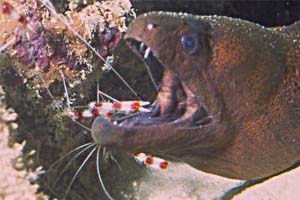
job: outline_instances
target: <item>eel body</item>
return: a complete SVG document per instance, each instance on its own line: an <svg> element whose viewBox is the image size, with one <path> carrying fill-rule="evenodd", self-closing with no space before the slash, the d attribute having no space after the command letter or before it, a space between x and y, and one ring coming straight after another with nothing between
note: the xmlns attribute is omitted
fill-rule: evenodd
<svg viewBox="0 0 300 200"><path fill-rule="evenodd" d="M195 168L207 172L231 178L248 180L266 177L281 172L298 161L300 156L300 27L298 23L285 27L267 28L251 22L227 17L213 16L197 16L186 14L159 12L151 12L138 17L129 27L125 37L131 47L145 62L154 75L154 79L159 87L159 91L151 113L141 113L118 124L114 124L101 118L95 120L92 127L92 134L95 142L111 148L132 152L145 152L162 155L167 155L189 164Z"/></svg>

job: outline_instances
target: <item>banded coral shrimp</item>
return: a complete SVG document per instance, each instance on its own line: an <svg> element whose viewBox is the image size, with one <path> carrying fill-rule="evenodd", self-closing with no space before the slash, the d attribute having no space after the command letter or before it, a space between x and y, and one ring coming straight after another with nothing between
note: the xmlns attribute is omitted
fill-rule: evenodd
<svg viewBox="0 0 300 200"><path fill-rule="evenodd" d="M28 125L29 121L23 122L20 120L21 122L19 123L24 123L23 130L21 125L19 131L21 132L30 130L32 132L37 132L32 135L26 136L25 139L29 140L35 138L35 139L39 138L41 133L51 132L55 132L56 131L56 133L51 133L52 137L52 140L57 140L57 138L55 137L63 137L66 141L68 136L66 135L62 136L62 135L57 136L57 132L62 132L66 130L61 131L61 130L57 131L57 130L54 129L65 129L62 127L69 127L71 123L74 127L74 121L76 124L76 120L72 120L68 122L62 122L62 116L58 116L56 111L53 110L53 104L51 104L51 103L55 97L60 95L55 94L53 87L60 86L58 87L63 88L61 82L57 83L54 80L54 86L49 83L48 84L49 79L47 79L47 76L42 78L39 77L39 75L34 77L40 79L38 84L44 84L49 85L49 90L45 89L40 89L39 94L36 93L33 97L33 93L37 92L31 92L27 90L28 85L26 86L22 85L21 87L18 81L20 79L21 79L23 84L25 78L21 75L17 73L19 71L14 70L10 71L8 71L4 72L9 76L9 79L15 75L16 75L16 80L18 88L14 88L15 91L10 94L11 96L7 98L12 100L12 102L10 103L20 104L24 105L23 110L16 108L18 109L16 109L19 114L20 118L25 119L23 118L33 117L34 124ZM137 160L142 163L149 164L153 161L152 157L145 156L144 154L138 154L136 157ZM26 145L28 149L33 148L41 149L42 144L37 144L40 142L36 142L35 144L30 147L30 144ZM22 100L20 99L14 99L12 98L18 94L16 93L23 93L25 97L27 98ZM0 48L3 50L9 46L9 45L13 45L15 38L11 39L13 40ZM44 161L39 160L35 165L39 165L40 164L44 166L49 166L49 162L48 164ZM25 40L32 40L34 37L25 34L23 38ZM66 177L67 191L70 186L71 189L72 184L70 184L70 177L68 180ZM35 83L32 81L35 78L26 78L29 83L33 85ZM35 24L31 25L32 21L28 20L28 24L31 26L25 27L30 29L35 26L33 25ZM70 90L65 88L61 90L60 94L62 94L66 93L64 92ZM51 152L51 148L54 149L46 144L45 143L45 148ZM32 61L36 62L35 57L34 57L27 61L31 63L34 62ZM69 172L73 178L71 179L71 183L75 180L76 176L73 176L73 173ZM71 107L69 102L66 106L62 106L70 109ZM38 156L42 155L46 155L50 156L46 153L40 152ZM72 128L75 130L72 131L77 132L76 138L77 136L78 138L78 131L76 128ZM67 61L72 60L72 56L66 58ZM46 115L50 114L48 115L50 116L45 117L42 112L46 112ZM33 114L31 110L36 110L39 112L34 113ZM50 5L50 9L54 9L48 1L48 5ZM16 20L18 21L18 19L23 15L19 15ZM129 161L130 160L125 160L127 166ZM91 155L90 153L86 159L84 160L87 160ZM97 154L99 155L100 151L101 150L97 150ZM54 123L60 123L60 125L54 125ZM65 154L66 149L63 152L59 152L60 153ZM137 166L131 170L137 169L139 167ZM114 171L111 167L110 171L114 173ZM6 7L11 9L10 10L14 12L15 11L10 8L12 7ZM90 171L98 172L95 169L94 169ZM76 171L75 174L79 174L79 171ZM67 141L65 145L67 149L67 145L68 147ZM126 172L122 172L122 174L126 175ZM99 187L95 187L97 191L98 189L99 191ZM65 190L66 189L60 188L61 191ZM61 193L63 193L65 196L66 192L65 191ZM70 98L75 96L71 94ZM69 95L66 95L66 96L68 100ZM88 147L88 144L87 146L83 146L83 148ZM27 30L23 32L27 34ZM40 125L44 125L43 129ZM95 148L92 152L96 152ZM96 179L97 183L98 183L99 179ZM41 65L43 65L43 62L40 62ZM65 126L67 125L65 123L69 124L69 126ZM133 167L135 165L129 164ZM80 137L87 137L85 136L79 136ZM14 14L12 15L16 16L18 15ZM18 57L22 59L22 56ZM70 77L66 77L67 80ZM38 105L36 105L36 102L38 102ZM76 148L75 148L75 150L80 150ZM83 167L79 167L80 170ZM89 199L89 197L88 197L84 199ZM59 151L52 151L55 152L59 153L57 152ZM99 156L96 157L99 159ZM99 160L96 162L99 163ZM122 163L119 164L122 166ZM154 161L156 161L155 159L154 157ZM118 190L120 189L116 187ZM72 199L74 198L72 195ZM112 193L115 194L115 192ZM60 92L55 92L58 93ZM68 92L71 93L73 92ZM36 119L39 118L41 119ZM85 131L87 130L82 130ZM59 147L54 147L57 148ZM135 178L137 177L132 177ZM54 190L56 189L55 187Z"/></svg>

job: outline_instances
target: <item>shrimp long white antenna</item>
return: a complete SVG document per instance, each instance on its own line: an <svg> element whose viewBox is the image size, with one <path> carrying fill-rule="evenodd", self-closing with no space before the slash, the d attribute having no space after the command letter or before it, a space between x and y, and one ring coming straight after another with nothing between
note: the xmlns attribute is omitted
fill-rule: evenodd
<svg viewBox="0 0 300 200"><path fill-rule="evenodd" d="M100 96L99 91L100 90L99 87L99 81L97 81L97 86L96 99L96 103L99 103L100 102L99 97Z"/></svg>
<svg viewBox="0 0 300 200"><path fill-rule="evenodd" d="M53 184L51 188L50 187L50 191L54 191L53 190L60 179L61 177L71 164L76 158L92 147L96 146L94 145L96 144L90 144L90 145L82 150L78 153L67 163L63 169L59 174Z"/></svg>
<svg viewBox="0 0 300 200"><path fill-rule="evenodd" d="M60 70L60 72L62 79L64 87L66 99L67 99L67 108L69 112L71 109L71 104L68 91L67 89L66 80L63 72Z"/></svg>
<svg viewBox="0 0 300 200"><path fill-rule="evenodd" d="M67 26L69 30L73 32L75 36L76 36L88 47L92 50L94 54L104 62L106 66L108 66L115 74L126 86L139 100L141 100L139 96L135 91L124 78L120 75L104 57L99 54L95 48L86 41L70 24L63 18L59 16L53 5L50 0L41 0L41 1L43 4L53 15L55 17L60 21L66 26Z"/></svg>
<svg viewBox="0 0 300 200"><path fill-rule="evenodd" d="M152 83L155 90L158 91L159 91L159 86L156 82L150 69L148 65L146 63L145 67L146 65L146 69Z"/></svg>
<svg viewBox="0 0 300 200"><path fill-rule="evenodd" d="M69 117L71 120L79 126L91 133L92 129L89 128L78 121L72 117ZM85 131L84 134L86 134Z"/></svg>
<svg viewBox="0 0 300 200"><path fill-rule="evenodd" d="M97 97L96 102L98 103L101 101L99 99L100 95L101 95L103 99L101 100L104 100L103 96L115 102L120 102L120 101L107 94L100 90L99 86L99 82L97 82L97 95L96 99Z"/></svg>
<svg viewBox="0 0 300 200"><path fill-rule="evenodd" d="M3 51L14 43L16 39L14 36L13 38L0 47L0 53L4 52Z"/></svg>
<svg viewBox="0 0 300 200"><path fill-rule="evenodd" d="M46 87L45 88L48 94L53 101L55 99L53 95L49 89L49 87L48 87L46 82L42 75L43 74L39 74L39 77L43 83Z"/></svg>
<svg viewBox="0 0 300 200"><path fill-rule="evenodd" d="M114 98L100 90L97 91L97 92L102 95L111 100L115 102L120 102L120 101Z"/></svg>
<svg viewBox="0 0 300 200"><path fill-rule="evenodd" d="M48 170L48 171L50 170L61 161L65 158L78 150L79 150L89 145L94 144L91 142L84 144L80 146L79 146L65 154L65 155L61 157L53 163L51 165Z"/></svg>
<svg viewBox="0 0 300 200"><path fill-rule="evenodd" d="M82 163L81 165L76 172L73 177L67 189L64 197L63 200L65 200L71 188L71 187L73 184L78 175L84 166L95 151L97 148L98 147L94 147Z"/></svg>
<svg viewBox="0 0 300 200"><path fill-rule="evenodd" d="M100 171L100 164L99 166L100 158L99 160L100 154L100 148L101 148L99 144L97 147L98 148L97 151L96 165L97 167L97 173L99 181L104 192L108 198L109 200L113 200L113 199L109 193L108 192L103 182Z"/></svg>
<svg viewBox="0 0 300 200"><path fill-rule="evenodd" d="M63 72L60 70L61 77L63 82L65 94L67 101L67 111L70 112L71 112L71 102L69 96L69 94L67 86L65 77ZM72 121L84 129L90 132L91 132L91 129L79 122L72 117L71 117L68 115Z"/></svg>

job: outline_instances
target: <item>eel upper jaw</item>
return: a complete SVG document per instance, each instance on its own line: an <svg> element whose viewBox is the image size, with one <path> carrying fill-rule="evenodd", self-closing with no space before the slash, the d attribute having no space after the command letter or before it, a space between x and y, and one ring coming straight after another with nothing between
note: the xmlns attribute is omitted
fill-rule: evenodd
<svg viewBox="0 0 300 200"><path fill-rule="evenodd" d="M159 82L159 92L150 113L141 112L137 115L131 118L129 118L119 123L119 126L126 127L139 127L155 125L161 125L166 124L177 127L202 127L208 125L214 121L213 117L209 113L207 106L193 93L185 83L181 81L175 73L168 69L168 66L164 66L156 57L154 52L146 44L135 39L129 38L127 40L128 44L133 51L144 60L145 63L151 71L159 71L158 76L154 76L155 81ZM162 73L164 77L160 77Z"/></svg>

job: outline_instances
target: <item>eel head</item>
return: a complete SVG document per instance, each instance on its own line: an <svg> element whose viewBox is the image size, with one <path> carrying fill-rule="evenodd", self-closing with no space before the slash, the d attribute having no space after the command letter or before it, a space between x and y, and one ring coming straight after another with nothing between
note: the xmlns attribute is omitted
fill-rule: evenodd
<svg viewBox="0 0 300 200"><path fill-rule="evenodd" d="M204 23L194 22L189 24L183 19L171 17L161 17L158 15L149 16L145 15L138 18L130 25L125 37L132 50L142 58L150 71L152 72L154 81L159 85L159 91L156 100L153 105L151 113L141 112L133 117L125 120L118 124L114 124L100 117L95 120L92 127L94 140L98 143L113 148L121 149L131 152L137 152L141 151L150 153L165 154L179 158L181 155L190 154L190 151L197 151L202 148L215 148L223 144L229 137L225 138L223 134L224 133L225 123L220 123L220 116L221 104L215 92L207 80L200 78L204 75L202 72L207 66L210 58L209 29L209 25ZM158 74L163 74L162 79ZM181 157L184 161L186 157Z"/></svg>
<svg viewBox="0 0 300 200"><path fill-rule="evenodd" d="M277 33L253 23L225 17L203 16L158 12L153 12L140 16L131 23L125 36L131 49L142 58L153 75L152 79L158 86L158 95L150 112L141 112L134 116L115 124L98 117L92 125L92 135L96 143L112 148L134 153L141 152L169 156L187 163L200 170L232 178L247 179L261 178L288 167L294 160L282 163L270 156L275 153L285 155L285 151L272 135L274 130L280 130L282 121L278 116L284 116L284 110L277 110L272 108L285 108L277 103L276 96L284 69L283 55L286 50L284 42ZM274 126L269 123L273 120Z"/></svg>

